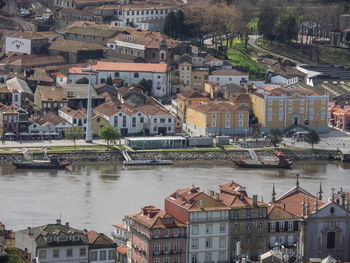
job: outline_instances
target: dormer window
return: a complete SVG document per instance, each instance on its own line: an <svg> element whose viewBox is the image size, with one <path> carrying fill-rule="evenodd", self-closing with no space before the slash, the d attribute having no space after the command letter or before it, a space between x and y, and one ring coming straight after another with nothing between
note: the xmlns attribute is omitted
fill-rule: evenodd
<svg viewBox="0 0 350 263"><path fill-rule="evenodd" d="M80 239L81 238L77 235L74 236L74 241L79 241Z"/></svg>
<svg viewBox="0 0 350 263"><path fill-rule="evenodd" d="M46 237L46 241L47 243L51 243L52 241L52 237Z"/></svg>
<svg viewBox="0 0 350 263"><path fill-rule="evenodd" d="M58 239L59 242L64 242L68 240L67 236L60 236Z"/></svg>

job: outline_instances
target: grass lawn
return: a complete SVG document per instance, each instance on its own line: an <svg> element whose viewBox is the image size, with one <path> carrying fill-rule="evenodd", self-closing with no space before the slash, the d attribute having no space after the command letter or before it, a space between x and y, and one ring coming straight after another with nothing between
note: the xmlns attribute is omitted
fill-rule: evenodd
<svg viewBox="0 0 350 263"><path fill-rule="evenodd" d="M266 69L260 64L256 61L257 55L253 48L248 45L247 49L244 47L244 43L238 39L235 39L231 48L230 46L227 52L227 55L230 62L233 66L241 66L243 71L248 72L249 74L250 79L254 79L255 80L259 79L264 78L266 73Z"/></svg>
<svg viewBox="0 0 350 263"><path fill-rule="evenodd" d="M313 55L311 60L309 62L309 46L302 45L299 43L290 43L292 44L285 43L281 43L273 41L274 42L258 40L256 43L263 48L291 58L293 58L302 62L311 64L315 65L316 64L329 64L346 65L350 66L350 50L329 47L327 46L321 46L323 45L317 46L320 50L320 62L317 61L317 55L315 51L313 51Z"/></svg>

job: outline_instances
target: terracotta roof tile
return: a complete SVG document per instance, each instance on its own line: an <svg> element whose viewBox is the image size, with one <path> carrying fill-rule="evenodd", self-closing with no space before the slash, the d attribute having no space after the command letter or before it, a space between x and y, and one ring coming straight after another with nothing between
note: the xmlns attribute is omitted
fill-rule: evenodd
<svg viewBox="0 0 350 263"><path fill-rule="evenodd" d="M65 91L62 87L58 86L37 86L37 88L36 92L39 92L41 100L44 101L67 101L67 95Z"/></svg>
<svg viewBox="0 0 350 263"><path fill-rule="evenodd" d="M193 103L195 104L188 105L188 108L194 109L194 110L207 113L211 113L228 112L234 112L238 110L243 111L247 111L247 109L243 109L238 106L225 101L208 101L210 102Z"/></svg>
<svg viewBox="0 0 350 263"><path fill-rule="evenodd" d="M103 245L103 244L107 245L111 244L115 244L115 242L110 238L104 234L102 233L98 233L94 231L89 231L88 234L89 243L92 244L96 244Z"/></svg>
<svg viewBox="0 0 350 263"><path fill-rule="evenodd" d="M117 252L122 255L126 255L127 253L127 246L125 245L121 246L118 246L117 248Z"/></svg>
<svg viewBox="0 0 350 263"><path fill-rule="evenodd" d="M115 224L117 225L113 225L113 227L125 230L127 230L127 227L121 224Z"/></svg>

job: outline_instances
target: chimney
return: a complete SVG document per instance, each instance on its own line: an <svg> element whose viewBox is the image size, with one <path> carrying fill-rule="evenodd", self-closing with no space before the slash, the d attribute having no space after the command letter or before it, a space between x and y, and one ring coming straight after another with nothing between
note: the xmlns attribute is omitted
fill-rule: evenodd
<svg viewBox="0 0 350 263"><path fill-rule="evenodd" d="M61 223L61 219L56 219L56 224L60 225Z"/></svg>
<svg viewBox="0 0 350 263"><path fill-rule="evenodd" d="M32 233L32 228L31 227L27 227L27 235L32 235L33 231Z"/></svg>
<svg viewBox="0 0 350 263"><path fill-rule="evenodd" d="M219 193L216 193L215 191L215 199L217 200L221 199L219 197Z"/></svg>
<svg viewBox="0 0 350 263"><path fill-rule="evenodd" d="M66 222L65 225L67 227L69 227L69 222Z"/></svg>
<svg viewBox="0 0 350 263"><path fill-rule="evenodd" d="M253 195L253 206L257 206L257 195Z"/></svg>
<svg viewBox="0 0 350 263"><path fill-rule="evenodd" d="M200 209L203 210L204 208L204 204L203 200L200 200Z"/></svg>

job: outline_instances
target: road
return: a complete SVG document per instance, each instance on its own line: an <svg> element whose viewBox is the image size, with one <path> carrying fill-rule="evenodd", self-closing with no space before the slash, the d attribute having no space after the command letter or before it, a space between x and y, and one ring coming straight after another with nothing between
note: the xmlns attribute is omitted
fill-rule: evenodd
<svg viewBox="0 0 350 263"><path fill-rule="evenodd" d="M258 35L249 35L248 44L253 47L263 52L267 52L275 56L279 57L283 57L285 59L291 60L295 62L297 65L301 65L306 63L304 63L289 57L284 56L269 50L262 48L256 44L256 40L258 39Z"/></svg>

